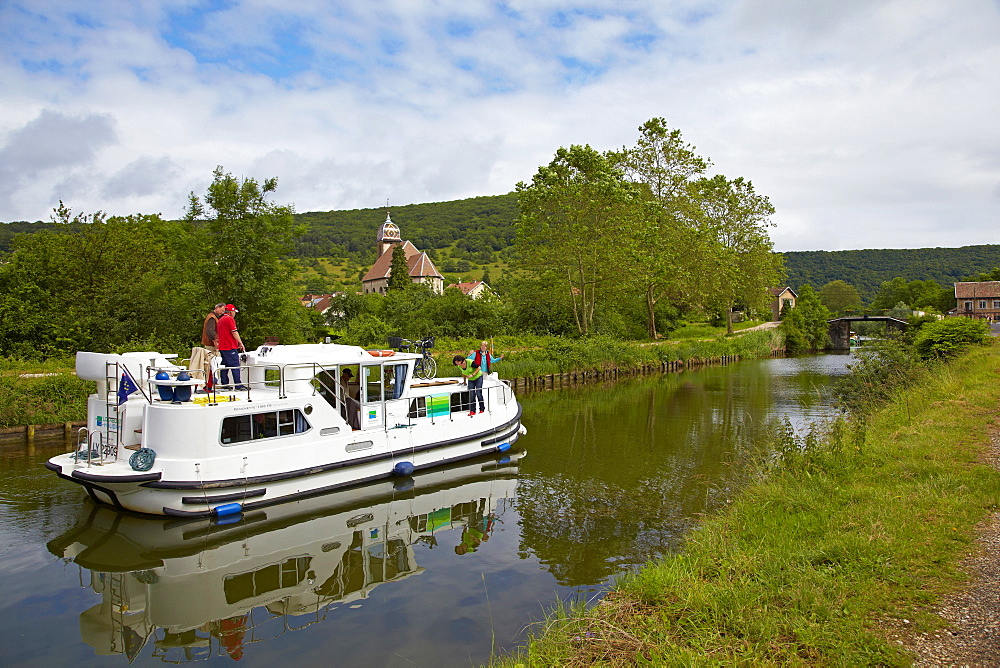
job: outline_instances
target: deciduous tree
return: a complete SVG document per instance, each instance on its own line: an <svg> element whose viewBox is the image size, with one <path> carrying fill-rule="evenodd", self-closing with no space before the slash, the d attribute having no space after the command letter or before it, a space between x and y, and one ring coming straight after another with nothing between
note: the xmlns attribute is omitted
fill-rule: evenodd
<svg viewBox="0 0 1000 668"><path fill-rule="evenodd" d="M679 130L669 128L665 119L657 117L649 120L639 128L640 136L635 146L621 150L618 158L628 178L641 186L639 192L642 196L635 210L633 237L627 246L631 253L629 264L631 276L642 293L645 302L647 335L652 339L657 337L656 311L658 302L665 297L676 304L688 305L702 301L699 288L705 285L695 273L704 265L710 248L707 237L689 222L692 209L698 205L692 199L692 182L706 171L708 161L696 154L693 147L684 141Z"/></svg>
<svg viewBox="0 0 1000 668"><path fill-rule="evenodd" d="M785 343L787 352L801 352L824 349L829 344L829 328L828 321L831 316L830 312L822 303L818 295L812 287L808 285L801 286L795 308L789 309L781 325L785 335Z"/></svg>
<svg viewBox="0 0 1000 668"><path fill-rule="evenodd" d="M596 307L607 287L621 277L628 240L627 231L637 198L635 185L627 181L612 155L598 152L589 146L574 146L558 149L554 158L547 166L540 167L530 184L519 183L517 187L521 208L517 229L517 248L525 267L536 275L549 277L553 288L568 293L578 333L585 335L591 331Z"/></svg>
<svg viewBox="0 0 1000 668"><path fill-rule="evenodd" d="M838 279L827 283L820 290L819 296L822 302L832 313L841 314L848 310L856 309L860 308L862 302L860 294L856 288L845 281Z"/></svg>
<svg viewBox="0 0 1000 668"><path fill-rule="evenodd" d="M732 310L737 303L752 311L765 309L771 300L767 288L781 282L784 267L780 256L773 252L773 245L767 231L774 209L767 197L756 193L751 182L740 177L733 180L718 176L701 179L695 184L698 195L698 215L695 220L699 229L710 235L716 247L712 259L715 266L702 274L703 279L712 283L709 287L713 294L715 303L726 312L727 333L732 333Z"/></svg>
<svg viewBox="0 0 1000 668"><path fill-rule="evenodd" d="M301 229L293 222L291 206L274 204L267 197L277 189L277 178L266 179L262 185L252 178L237 178L217 167L203 200L191 192L186 218L196 229L201 253L197 268L208 302L226 301L236 304L240 311L238 322L245 341L259 343L267 336L276 336L288 343L300 341L310 333L309 319L297 301L292 279L294 267L286 257Z"/></svg>

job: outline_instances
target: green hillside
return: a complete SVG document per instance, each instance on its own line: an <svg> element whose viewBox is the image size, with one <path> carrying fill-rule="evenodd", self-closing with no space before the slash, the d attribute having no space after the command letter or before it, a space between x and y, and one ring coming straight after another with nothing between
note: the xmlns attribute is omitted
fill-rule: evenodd
<svg viewBox="0 0 1000 668"><path fill-rule="evenodd" d="M400 229L403 237L429 253L439 269L448 274L449 280L466 280L479 277L486 268L498 272L506 263L505 251L513 245L518 207L516 193L451 201L365 209L300 213L294 215L307 229L296 243L293 255L303 262L303 280L310 278L320 283L334 281L354 283L375 259L375 234L388 213ZM833 280L843 280L855 286L867 302L875 295L882 283L898 276L908 280L934 280L947 287L956 281L1000 267L1000 245L979 245L957 248L885 249L837 251L800 251L784 253L789 283L795 290L808 283L817 289ZM0 224L0 257L10 250L14 234L53 228L55 224L49 222Z"/></svg>
<svg viewBox="0 0 1000 668"><path fill-rule="evenodd" d="M295 254L300 257L347 257L364 262L374 261L375 233L388 213L399 228L403 237L424 251L441 251L435 259L449 257L484 264L497 262L497 253L513 244L514 224L518 214L516 194L511 194L479 197L455 201L339 211L315 212L296 214L296 218L308 225L308 230L298 241Z"/></svg>
<svg viewBox="0 0 1000 668"><path fill-rule="evenodd" d="M907 280L934 280L947 287L970 276L988 271L1000 266L1000 245L979 245L957 248L879 249L840 251L801 251L784 253L789 284L796 289L807 283L817 289L831 281L840 279L855 286L866 300L870 300L884 282L899 276Z"/></svg>

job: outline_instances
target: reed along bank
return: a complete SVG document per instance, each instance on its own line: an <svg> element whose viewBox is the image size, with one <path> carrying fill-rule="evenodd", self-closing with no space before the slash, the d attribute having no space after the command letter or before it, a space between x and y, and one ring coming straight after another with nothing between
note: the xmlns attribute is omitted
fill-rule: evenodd
<svg viewBox="0 0 1000 668"><path fill-rule="evenodd" d="M915 658L893 639L891 629L908 628L914 633L932 632L944 623L930 609L967 582L958 562L976 548L977 525L998 508L1000 473L985 462L1000 414L1000 347L976 347L953 361L939 365L897 393L863 422L838 420L802 436L781 428L759 463L759 474L725 509L706 518L677 553L624 578L595 606L581 604L552 612L519 656L497 658L496 665L769 665L909 665Z"/></svg>

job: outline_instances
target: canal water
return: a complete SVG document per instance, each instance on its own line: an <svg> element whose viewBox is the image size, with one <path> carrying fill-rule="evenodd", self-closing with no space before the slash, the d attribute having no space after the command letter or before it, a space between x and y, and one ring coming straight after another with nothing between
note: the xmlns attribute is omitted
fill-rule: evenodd
<svg viewBox="0 0 1000 668"><path fill-rule="evenodd" d="M527 433L513 455L470 462L400 480L259 511L230 524L138 518L89 504L81 488L56 478L41 463L66 447L61 440L0 445L0 624L6 631L0 650L0 665L124 666L205 661L223 666L236 659L247 665L306 664L357 666L455 666L484 664L493 650L513 649L559 599L598 598L617 577L677 548L692 523L736 494L768 422L787 417L798 429L832 414L831 385L850 357L828 355L748 361L727 366L535 393L521 397Z"/></svg>

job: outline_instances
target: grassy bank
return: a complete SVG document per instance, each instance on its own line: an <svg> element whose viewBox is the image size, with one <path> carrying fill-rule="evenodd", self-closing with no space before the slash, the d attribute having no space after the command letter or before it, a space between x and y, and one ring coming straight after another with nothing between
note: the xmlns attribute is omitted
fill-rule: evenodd
<svg viewBox="0 0 1000 668"><path fill-rule="evenodd" d="M78 379L71 371L57 375L38 377L23 377L18 375L0 374L0 428L79 421L86 419L86 397L94 391L94 383Z"/></svg>
<svg viewBox="0 0 1000 668"><path fill-rule="evenodd" d="M516 338L498 337L494 343L496 354L503 355L503 362L496 367L502 378L519 378L614 367L626 368L673 361L707 360L736 355L749 359L769 356L783 345L779 330L767 330L750 332L730 337L721 336L708 340L671 340L652 343L625 341L598 336L581 339L569 339L558 337L522 337ZM466 352L479 344L473 341L451 341L443 340L438 342L438 349ZM448 353L436 356L439 376L458 375Z"/></svg>
<svg viewBox="0 0 1000 668"><path fill-rule="evenodd" d="M786 432L774 443L774 456L761 462L761 475L722 512L710 517L690 536L681 552L625 578L595 607L555 613L523 654L497 662L503 665L537 665L732 664L907 665L911 658L887 638L886 628L906 626L930 632L940 621L926 607L963 583L957 563L973 546L975 527L1000 500L1000 472L978 462L998 417L1000 347L977 348L901 391L862 426L839 422L802 439Z"/></svg>

